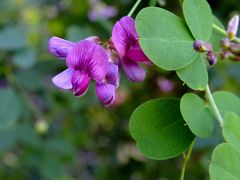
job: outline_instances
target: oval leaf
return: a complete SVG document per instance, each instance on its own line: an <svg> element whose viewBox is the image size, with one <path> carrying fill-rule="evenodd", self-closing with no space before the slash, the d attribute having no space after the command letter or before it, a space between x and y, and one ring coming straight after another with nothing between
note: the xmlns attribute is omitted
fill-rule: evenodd
<svg viewBox="0 0 240 180"><path fill-rule="evenodd" d="M167 159L175 157L182 153L186 148L190 145L194 138L194 136L186 125L181 115L179 105L180 101L178 99L170 98L165 98L163 99L159 99L151 100L143 104L136 109L133 113L130 120L130 130L131 134L136 141L138 147L141 152L146 156L153 159Z"/></svg>
<svg viewBox="0 0 240 180"><path fill-rule="evenodd" d="M189 27L195 39L200 39L206 41L208 41L210 37L212 32L212 28L213 18L212 12L210 7L206 0L184 0L183 5L183 10L184 16Z"/></svg>
<svg viewBox="0 0 240 180"><path fill-rule="evenodd" d="M238 114L239 116L240 114L240 100L235 94L228 92L223 91L220 91L213 93L213 97L220 112L223 117L224 117L225 113L229 112L233 112Z"/></svg>
<svg viewBox="0 0 240 180"><path fill-rule="evenodd" d="M239 180L240 178L240 173L239 169L240 161L240 155L231 145L227 143L223 143L223 144L218 145L215 149L213 153L212 158L210 165L210 176L211 180Z"/></svg>
<svg viewBox="0 0 240 180"><path fill-rule="evenodd" d="M196 95L192 93L186 93L181 99L180 107L182 115L184 119L187 123L190 129L196 136L204 138L211 136L211 135L213 131L213 120L214 118L211 113L209 109L204 103L201 98Z"/></svg>
<svg viewBox="0 0 240 180"><path fill-rule="evenodd" d="M180 69L191 63L195 59L197 55L193 48L193 39L188 30L184 22L178 17L170 12L160 8L152 7L142 9L136 18L136 25L140 40L140 45L144 52L153 63L163 69L168 70L173 70Z"/></svg>
<svg viewBox="0 0 240 180"><path fill-rule="evenodd" d="M200 55L198 55L196 59L189 65L188 65L182 69L177 70L176 72L180 79L184 82L191 88L195 90L205 90L208 83L208 74L206 64L204 58Z"/></svg>
<svg viewBox="0 0 240 180"><path fill-rule="evenodd" d="M230 113L226 113L226 114L224 118L223 135L223 136L226 141L234 146L236 150L240 152L240 117L235 113Z"/></svg>

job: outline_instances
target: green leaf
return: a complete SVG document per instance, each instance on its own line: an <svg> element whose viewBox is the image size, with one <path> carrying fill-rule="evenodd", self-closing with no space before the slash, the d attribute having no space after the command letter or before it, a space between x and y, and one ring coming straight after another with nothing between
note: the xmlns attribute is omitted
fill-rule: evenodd
<svg viewBox="0 0 240 180"><path fill-rule="evenodd" d="M17 120L19 117L21 113L21 106L20 102L18 98L15 94L12 89L8 88L6 89L1 89L0 92L0 100L1 98L0 105L0 129L3 129L13 125Z"/></svg>
<svg viewBox="0 0 240 180"><path fill-rule="evenodd" d="M194 41L185 24L184 21L175 15L161 8L150 7L144 9L140 11L136 18L136 25L137 31L139 35L140 41L140 45L144 52L153 63L159 67L166 70L173 70L180 69L186 66L192 62L196 58L197 54L193 48L193 43Z"/></svg>
<svg viewBox="0 0 240 180"><path fill-rule="evenodd" d="M190 129L195 135L199 137L204 138L211 136L213 129L214 124L213 122L214 118L211 113L209 109L199 96L196 95L192 93L187 93L181 98L180 107L182 115L184 119L187 123Z"/></svg>
<svg viewBox="0 0 240 180"><path fill-rule="evenodd" d="M234 146L236 150L240 152L240 117L235 113L229 112L228 114L227 112L224 118L223 135L223 136L226 141Z"/></svg>
<svg viewBox="0 0 240 180"><path fill-rule="evenodd" d="M23 68L23 69L32 67L35 64L36 60L36 53L35 51L31 49L26 49L28 50L21 51L14 56L13 59L15 64L20 67Z"/></svg>
<svg viewBox="0 0 240 180"><path fill-rule="evenodd" d="M131 117L129 125L131 134L136 141L137 146L142 153L146 156L153 159L167 159L175 157L182 153L189 146L193 140L194 136L186 125L181 115L179 106L180 100L173 98L165 98L161 99L156 99L146 102L138 107L133 113Z"/></svg>
<svg viewBox="0 0 240 180"><path fill-rule="evenodd" d="M180 79L184 82L191 88L195 90L205 90L208 83L208 74L206 65L205 60L201 55L198 55L196 59L189 65L188 65L185 67L176 71L176 72Z"/></svg>
<svg viewBox="0 0 240 180"><path fill-rule="evenodd" d="M239 169L240 161L240 155L231 145L227 143L223 143L223 144L218 145L215 149L213 153L210 165L210 176L211 180L239 180L240 178L240 173Z"/></svg>
<svg viewBox="0 0 240 180"><path fill-rule="evenodd" d="M240 114L240 99L234 94L229 92L223 91L220 91L213 93L213 97L219 110L221 115L224 117L225 113L229 112L233 112L238 114L239 116Z"/></svg>
<svg viewBox="0 0 240 180"><path fill-rule="evenodd" d="M212 12L210 7L206 0L184 0L183 5L183 10L184 16L189 27L195 39L199 39L201 40L208 41L210 37L212 32L212 28L213 18Z"/></svg>
<svg viewBox="0 0 240 180"><path fill-rule="evenodd" d="M212 34L210 40L208 41L212 44L213 48L214 51L218 51L220 47L220 43L221 39L225 37L222 33L213 28ZM213 24L214 24L220 27L220 28L225 29L225 28L219 20L214 16L213 20Z"/></svg>
<svg viewBox="0 0 240 180"><path fill-rule="evenodd" d="M26 46L27 44L26 38L24 33L23 32L19 27L15 26L7 27L1 31L0 32L0 49L7 50L14 50L22 48Z"/></svg>

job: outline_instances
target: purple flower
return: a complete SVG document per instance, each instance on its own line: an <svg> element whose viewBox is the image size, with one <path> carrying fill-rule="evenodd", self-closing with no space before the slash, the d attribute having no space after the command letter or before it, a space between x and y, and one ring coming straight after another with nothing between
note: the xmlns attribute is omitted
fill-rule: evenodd
<svg viewBox="0 0 240 180"><path fill-rule="evenodd" d="M175 86L175 85L172 81L167 79L163 77L159 77L157 80L157 84L160 90L164 92L169 92L173 90Z"/></svg>
<svg viewBox="0 0 240 180"><path fill-rule="evenodd" d="M101 102L106 106L110 105L114 101L115 97L115 86L107 83L106 76L111 69L108 60L108 56L104 48L97 44L91 41L87 40L83 40L76 43L68 51L66 59L66 63L68 68L59 74L55 76L52 80L55 85L60 88L66 90L70 90L74 95L79 96L83 96L87 91L89 86L90 80L94 80L96 83L96 93ZM113 75L109 75L110 79L114 79ZM56 49L62 49L61 45Z"/></svg>
<svg viewBox="0 0 240 180"><path fill-rule="evenodd" d="M88 16L91 21L96 21L102 19L108 19L112 17L116 16L117 12L117 9L116 8L112 6L108 6L104 3L99 0L89 0L89 1L91 8L89 12L88 11Z"/></svg>
<svg viewBox="0 0 240 180"><path fill-rule="evenodd" d="M136 31L135 24L135 20L130 17L126 16L122 18L114 25L114 27L112 33L112 41L115 48L118 53L120 58L120 62L129 79L132 81L137 82L142 82L145 78L146 73L145 70L137 63L140 62L146 64L152 64L143 52L141 48L140 48L138 35Z"/></svg>
<svg viewBox="0 0 240 180"><path fill-rule="evenodd" d="M237 33L239 22L239 17L240 16L236 15L229 21L227 29L228 36L230 40L234 39Z"/></svg>

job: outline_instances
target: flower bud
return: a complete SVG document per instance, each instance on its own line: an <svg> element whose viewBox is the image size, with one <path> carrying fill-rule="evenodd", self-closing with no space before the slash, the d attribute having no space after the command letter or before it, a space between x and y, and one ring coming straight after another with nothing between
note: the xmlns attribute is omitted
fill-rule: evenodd
<svg viewBox="0 0 240 180"><path fill-rule="evenodd" d="M240 56L236 56L236 55L229 51L222 51L220 54L221 58L226 60L239 61L240 61Z"/></svg>
<svg viewBox="0 0 240 180"><path fill-rule="evenodd" d="M213 65L217 63L217 59L213 51L209 51L206 56L207 60L210 65Z"/></svg>
<svg viewBox="0 0 240 180"><path fill-rule="evenodd" d="M220 44L221 48L225 49L226 50L229 48L230 44L230 42L228 38L223 38L222 40L221 38Z"/></svg>
<svg viewBox="0 0 240 180"><path fill-rule="evenodd" d="M240 56L240 44L235 43L231 43L229 47L229 51L237 56Z"/></svg>
<svg viewBox="0 0 240 180"><path fill-rule="evenodd" d="M237 15L233 16L235 17L231 17L233 18L229 21L227 29L228 37L230 40L233 40L236 36L238 28L239 22L239 16Z"/></svg>
<svg viewBox="0 0 240 180"><path fill-rule="evenodd" d="M212 45L208 43L201 40L196 40L193 44L194 50L196 50L198 52L205 52L212 51Z"/></svg>

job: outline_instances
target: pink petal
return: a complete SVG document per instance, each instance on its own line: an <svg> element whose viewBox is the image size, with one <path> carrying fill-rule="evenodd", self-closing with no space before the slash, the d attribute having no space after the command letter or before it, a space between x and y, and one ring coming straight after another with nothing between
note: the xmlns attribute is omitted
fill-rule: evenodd
<svg viewBox="0 0 240 180"><path fill-rule="evenodd" d="M110 84L104 83L96 83L96 93L100 101L106 106L108 106L114 102L115 98L115 86Z"/></svg>
<svg viewBox="0 0 240 180"><path fill-rule="evenodd" d="M74 70L70 68L69 68L65 70L54 77L52 78L52 82L58 87L65 90L69 90L73 88L72 87L71 79L74 73Z"/></svg>
<svg viewBox="0 0 240 180"><path fill-rule="evenodd" d="M84 40L77 43L76 44L70 51L66 59L67 65L69 67L75 70L77 70L88 75L88 76L96 81L101 82L105 77L107 73L109 64L108 60L108 56L104 48L97 44L93 42L86 40Z"/></svg>
<svg viewBox="0 0 240 180"><path fill-rule="evenodd" d="M120 56L121 57L125 56L129 47L136 44L138 37L135 26L135 21L133 18L126 16L122 18L114 25L112 33L112 41L116 49Z"/></svg>
<svg viewBox="0 0 240 180"><path fill-rule="evenodd" d="M71 79L72 87L73 85L72 90L73 94L77 96L82 96L87 92L90 80L90 79L87 74L83 74L79 71L75 71Z"/></svg>
<svg viewBox="0 0 240 180"><path fill-rule="evenodd" d="M74 43L70 41L65 40L58 37L53 36L53 37L49 39L48 46L49 51L54 55L59 58L65 58L70 50L74 45L76 43Z"/></svg>
<svg viewBox="0 0 240 180"><path fill-rule="evenodd" d="M126 58L123 58L121 62L123 68L127 76L131 81L136 82L140 82L144 81L146 74L145 70L136 62L134 61L132 61Z"/></svg>
<svg viewBox="0 0 240 180"><path fill-rule="evenodd" d="M130 48L127 53L126 55L128 59L130 59L137 62L149 62L151 63L140 47L139 43L138 43L134 46L130 47Z"/></svg>

